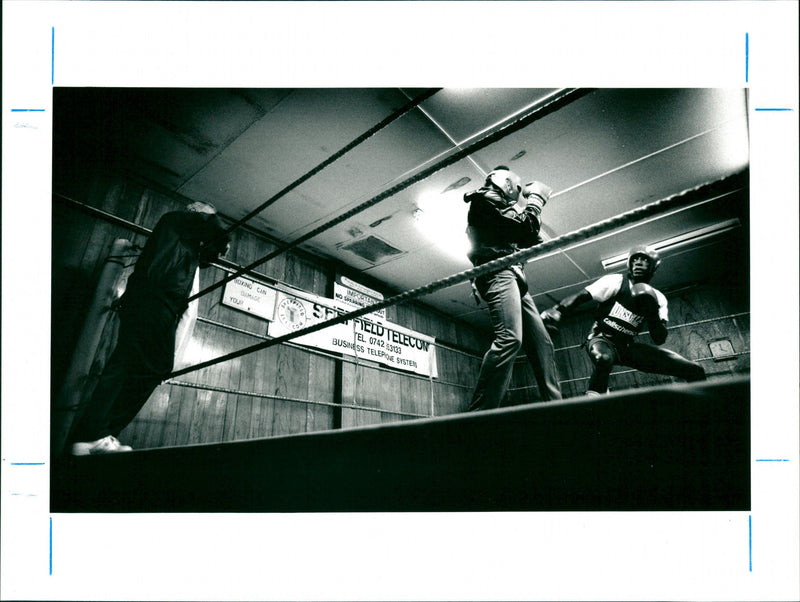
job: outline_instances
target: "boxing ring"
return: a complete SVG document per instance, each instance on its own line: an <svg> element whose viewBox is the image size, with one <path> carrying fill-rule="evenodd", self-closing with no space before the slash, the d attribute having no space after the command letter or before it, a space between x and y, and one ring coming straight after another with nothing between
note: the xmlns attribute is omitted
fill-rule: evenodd
<svg viewBox="0 0 800 602"><path fill-rule="evenodd" d="M136 451L128 453L64 459L53 467L51 511L63 512L339 512L496 511L733 511L750 509L750 386L748 377L693 385L678 384L631 392L612 393L600 399L582 398L384 425L249 441Z"/></svg>
<svg viewBox="0 0 800 602"><path fill-rule="evenodd" d="M732 377L696 384L675 384L609 394L600 398L579 398L474 413L434 417L415 416L406 422L263 439L145 450L103 456L63 457L53 463L50 509L62 512L266 512L692 510L747 510L750 505L750 382L748 377ZM172 372L168 380L277 345L291 344L294 339L484 275L510 265L573 248L592 238L651 218L735 194L745 186L746 173L738 173L686 190L493 261L292 332ZM189 298L194 301L242 275L256 275L254 269L419 181L588 93L582 89L567 89L553 96L514 122L463 147L376 196L243 267L222 264L228 275ZM228 228L231 232L376 131L429 97L435 90L424 93Z"/></svg>

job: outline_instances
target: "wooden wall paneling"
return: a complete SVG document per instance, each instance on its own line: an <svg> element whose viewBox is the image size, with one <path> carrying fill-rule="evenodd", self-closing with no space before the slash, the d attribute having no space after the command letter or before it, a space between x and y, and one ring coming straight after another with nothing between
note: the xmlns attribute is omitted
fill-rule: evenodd
<svg viewBox="0 0 800 602"><path fill-rule="evenodd" d="M399 303L387 308L386 309L387 320L410 329L413 322L413 307L408 303Z"/></svg>
<svg viewBox="0 0 800 602"><path fill-rule="evenodd" d="M145 189L142 193L135 207L135 213L132 221L145 228L152 230L155 226L162 215L172 209L172 206L167 207L163 206L164 200L156 196L151 194ZM144 245L148 237L144 235L137 234L139 242L136 244Z"/></svg>
<svg viewBox="0 0 800 602"><path fill-rule="evenodd" d="M144 407L137 416L120 432L119 439L126 444L130 445L135 449L145 447L143 443L146 426L145 424L146 420L145 416L147 412Z"/></svg>
<svg viewBox="0 0 800 602"><path fill-rule="evenodd" d="M186 389L192 393L184 396L183 403L189 407L184 409L189 411L181 413L181 424L179 430L179 439L183 440L182 444L204 443L204 427L211 402L209 391L197 389ZM209 359L217 355L213 339L212 331L214 327L197 321L192 338L192 343L199 351L198 359ZM181 379L199 386L207 382L210 373L219 366L214 366L189 372L181 376Z"/></svg>
<svg viewBox="0 0 800 602"><path fill-rule="evenodd" d="M413 330L419 330L420 312L419 314L418 306L411 302L408 307L408 311L404 317L405 321L401 325Z"/></svg>
<svg viewBox="0 0 800 602"><path fill-rule="evenodd" d="M394 372L373 370L376 379L375 388L375 407L396 412L402 411L402 404L400 396L400 389L399 385L401 380L408 377ZM393 423L398 421L402 418L396 414L384 413L374 413L374 420L379 423Z"/></svg>
<svg viewBox="0 0 800 602"><path fill-rule="evenodd" d="M214 443L224 441L225 422L227 411L227 406L229 398L228 394L215 391L210 391L210 400L207 417L203 428L201 431L201 443Z"/></svg>
<svg viewBox="0 0 800 602"><path fill-rule="evenodd" d="M355 402L358 407L379 407L380 401L375 399L377 379L375 377L375 363L361 359L356 371L354 398ZM375 412L360 410L354 410L353 417L355 426L365 426L375 424L381 422L381 415Z"/></svg>
<svg viewBox="0 0 800 602"><path fill-rule="evenodd" d="M160 197L153 199L141 185L125 182L123 185L123 191L119 198L120 202L114 207L109 206L105 210L123 219L136 223L140 223L138 220L141 214L142 207L145 205L159 205L163 207L163 211L174 210L178 208L172 200L164 197ZM154 220L151 224L140 224L151 229L156 225Z"/></svg>
<svg viewBox="0 0 800 602"><path fill-rule="evenodd" d="M145 418L142 440L142 446L148 448L160 447L162 444L169 406L169 390L171 387L167 385L160 385L153 393L145 406L148 414Z"/></svg>
<svg viewBox="0 0 800 602"><path fill-rule="evenodd" d="M468 409L472 391L468 388L458 387L453 387L452 390L453 400L453 404L451 413L462 413L467 411Z"/></svg>
<svg viewBox="0 0 800 602"><path fill-rule="evenodd" d="M245 356L224 362L227 366L227 372L223 381L221 379L221 386L232 391L236 391L242 389L242 368ZM236 413L236 405L238 396L233 393L227 395L225 407L225 414L223 418L223 431L222 440L226 441L234 439L234 432ZM228 331L232 341L230 350L240 349L251 342L251 338L241 334Z"/></svg>
<svg viewBox="0 0 800 602"><path fill-rule="evenodd" d="M245 231L242 238L249 237L250 243L244 248L249 255L242 264L247 265L263 257L277 249L276 245L252 233ZM256 271L274 279L285 282L287 258L291 253L282 253L257 267Z"/></svg>
<svg viewBox="0 0 800 602"><path fill-rule="evenodd" d="M366 406L366 388L365 383L369 377L367 375L368 367L362 362L355 365L352 395L347 397L344 401L354 408L351 412L351 426L364 426L370 424L369 413L356 408L360 408Z"/></svg>
<svg viewBox="0 0 800 602"><path fill-rule="evenodd" d="M209 343L210 331L214 327L203 322L197 321L194 326L189 343L187 347L188 351L184 361L194 364L211 358L209 351L210 347ZM178 380L197 384L202 382L201 377L206 371L206 369L187 372L180 376Z"/></svg>
<svg viewBox="0 0 800 602"><path fill-rule="evenodd" d="M418 413L428 416L430 416L432 412L431 398L433 394L435 397L435 389L432 387L429 379L413 379L417 393L417 403Z"/></svg>
<svg viewBox="0 0 800 602"><path fill-rule="evenodd" d="M401 407L403 412L425 415L430 415L430 390L429 383L420 379L404 378L401 382Z"/></svg>
<svg viewBox="0 0 800 602"><path fill-rule="evenodd" d="M189 435L188 442L194 444L207 442L207 438L215 426L215 404L211 390L198 389L194 399L193 410L189 425ZM202 358L210 358L218 356L220 352L214 334L215 327L201 323L197 323L195 329L193 338L202 350ZM224 364L217 364L200 370L190 372L185 375L186 379L199 385L208 384L214 373L224 369Z"/></svg>
<svg viewBox="0 0 800 602"><path fill-rule="evenodd" d="M250 262L242 261L247 254L243 250L250 242L251 237L244 235L244 230L239 228L229 232L229 250L225 257L230 262L243 266Z"/></svg>
<svg viewBox="0 0 800 602"><path fill-rule="evenodd" d="M439 377L434 380L435 410L436 415L445 415L457 412L457 401L454 396L453 387L441 383L440 381L453 382L458 382L458 372L456 362L456 354L439 346L435 346L435 351Z"/></svg>
<svg viewBox="0 0 800 602"><path fill-rule="evenodd" d="M558 334L551 336L556 351L555 354L561 389L563 398L570 398L583 395L588 381L576 380L591 373L591 364L584 350L580 345L584 342L592 320L584 316L577 316L572 319L566 319L562 321Z"/></svg>
<svg viewBox="0 0 800 602"><path fill-rule="evenodd" d="M253 421L254 406L260 403L258 399L249 395L238 395L235 402L234 423L233 427L232 440L244 440L250 438L251 429ZM251 392L255 392L254 373L258 353L245 356L241 358L240 382L239 387L241 391Z"/></svg>
<svg viewBox="0 0 800 602"><path fill-rule="evenodd" d="M583 349L580 347L585 341L591 326L592 320L586 316L580 316L575 319L567 321L563 321L558 333L551 337L556 348L564 349L566 350L557 353L565 354L566 364L565 369L569 371L565 376L570 378L574 375L571 373L584 367L582 364L575 365L575 360L579 358L572 354L576 351L585 354Z"/></svg>
<svg viewBox="0 0 800 602"><path fill-rule="evenodd" d="M314 282L311 291L320 296L331 297L330 291L334 277L333 272L330 268L317 268L314 273Z"/></svg>
<svg viewBox="0 0 800 602"><path fill-rule="evenodd" d="M379 397L379 384L380 380L376 376L381 373L376 370L376 363L362 359L358 374L356 396L359 407L376 408L381 407L382 401ZM382 414L375 412L362 410L357 413L357 422L359 426L364 426L382 423Z"/></svg>
<svg viewBox="0 0 800 602"><path fill-rule="evenodd" d="M357 365L350 362L342 362L341 404L342 404L341 418L342 428L349 428L356 426L354 412L354 397L356 388L357 370Z"/></svg>
<svg viewBox="0 0 800 602"><path fill-rule="evenodd" d="M147 442L148 432L152 426L153 418L153 409L150 402L157 398L154 392L131 423L123 430L125 437L124 441L135 448L144 448L148 447Z"/></svg>
<svg viewBox="0 0 800 602"><path fill-rule="evenodd" d="M175 445L187 445L190 441L190 431L192 423L198 391L196 389L185 387L181 387L182 391L180 398L180 406L178 414L178 420L175 431Z"/></svg>
<svg viewBox="0 0 800 602"><path fill-rule="evenodd" d="M240 396L235 394L226 394L225 412L223 420L223 429L221 437L221 441L231 441L235 439L235 434L237 407ZM240 389L240 379L242 362L242 358L237 358L230 361L230 373L227 386L232 390L236 391Z"/></svg>
<svg viewBox="0 0 800 602"><path fill-rule="evenodd" d="M246 432L246 439L264 438L271 436L272 416L274 409L274 399L261 397L251 397L249 422ZM270 370L274 365L274 349L265 349L246 356L254 359L251 378L253 392L261 394L270 394L272 390L271 385L274 374L274 369ZM237 415L237 422L240 420Z"/></svg>
<svg viewBox="0 0 800 602"><path fill-rule="evenodd" d="M468 395L471 397L472 392L476 385L483 359L483 352L477 358L473 358L463 355L459 355L458 370L458 382L468 385L469 389Z"/></svg>
<svg viewBox="0 0 800 602"><path fill-rule="evenodd" d="M307 399L309 387L309 352L305 350L291 347L281 344L278 348L277 370L274 393L279 396L301 399ZM306 425L306 405L299 402L279 402L277 404L273 419L273 435L295 434L304 432Z"/></svg>
<svg viewBox="0 0 800 602"><path fill-rule="evenodd" d="M473 357L454 352L455 363L457 368L455 381L465 386L465 393L468 397L474 389L482 362L482 357Z"/></svg>
<svg viewBox="0 0 800 602"><path fill-rule="evenodd" d="M431 336L436 336L437 332L437 324L435 319L431 312L426 310L424 307L417 305L415 315L415 324L414 328L417 332Z"/></svg>
<svg viewBox="0 0 800 602"><path fill-rule="evenodd" d="M250 395L238 395L236 403L233 433L233 440L245 440L253 437L258 427L257 422L260 415L261 399ZM262 392L263 390L258 387L256 374L263 369L263 359L265 351L255 352L241 357L241 364L239 379L239 389L245 392Z"/></svg>
<svg viewBox="0 0 800 602"><path fill-rule="evenodd" d="M491 337L490 333L481 331L477 329L463 326L457 330L456 344L463 349L471 350L477 355L483 356L489 346L491 341Z"/></svg>
<svg viewBox="0 0 800 602"><path fill-rule="evenodd" d="M459 324L452 320L449 321L442 317L440 317L441 322L444 327L441 332L437 337L444 341L455 342L458 337Z"/></svg>
<svg viewBox="0 0 800 602"><path fill-rule="evenodd" d="M274 394L277 388L279 353L279 347L273 347L267 349L260 361L260 372L257 376L258 390L270 395ZM257 429L257 437L268 437L276 435L275 426L276 415L279 415L280 402L271 397L260 398L260 414Z"/></svg>
<svg viewBox="0 0 800 602"><path fill-rule="evenodd" d="M376 377L375 364L362 359L358 364L345 361L342 370L342 428L348 428L382 423L382 417L380 413L359 409L361 407L381 407L375 397L379 391L377 385L379 381Z"/></svg>
<svg viewBox="0 0 800 602"><path fill-rule="evenodd" d="M433 344L432 348L435 355L438 374L438 380L455 381L458 377L457 367L454 358L454 353L444 348L437 344Z"/></svg>
<svg viewBox="0 0 800 602"><path fill-rule="evenodd" d="M331 358L312 353L309 358L309 380L308 399L312 401L331 403L334 401L335 360ZM330 406L308 404L306 411L306 432L313 432L333 429L333 416L334 408Z"/></svg>
<svg viewBox="0 0 800 602"><path fill-rule="evenodd" d="M166 447L176 445L178 426L180 422L180 416L185 388L177 385L166 385L169 387L168 392L168 406L164 422L165 422L161 440L158 444Z"/></svg>
<svg viewBox="0 0 800 602"><path fill-rule="evenodd" d="M315 285L315 273L319 269L303 258L295 254L289 253L285 253L284 280L288 283L302 290L312 292Z"/></svg>
<svg viewBox="0 0 800 602"><path fill-rule="evenodd" d="M434 412L436 416L442 416L457 413L453 396L453 391L451 386L445 385L434 380L433 391L434 389Z"/></svg>
<svg viewBox="0 0 800 602"><path fill-rule="evenodd" d="M533 373L533 369L528 362L528 357L523 353L518 356L513 370L508 403L511 405L518 405L528 403L534 403L540 400L539 388Z"/></svg>
<svg viewBox="0 0 800 602"><path fill-rule="evenodd" d="M451 327L452 323L443 319L439 314L425 308L423 311L423 319L420 332L429 336L439 339L452 341L454 338L454 332Z"/></svg>
<svg viewBox="0 0 800 602"><path fill-rule="evenodd" d="M201 389L197 389L194 399L192 415L189 423L187 443L192 444L204 443L203 439L205 423L208 419L210 411L209 407L212 403L212 395L210 391Z"/></svg>
<svg viewBox="0 0 800 602"><path fill-rule="evenodd" d="M203 443L223 441L228 394L210 390L210 403L207 408L207 415L200 433L200 440ZM201 382L215 388L222 388L227 389L231 388L231 375L233 360L228 360L203 369ZM208 327L207 330L212 341L215 354L223 354L236 349L238 337L236 333L217 327Z"/></svg>
<svg viewBox="0 0 800 602"><path fill-rule="evenodd" d="M368 405L368 395L370 391L368 387L370 380L371 369L369 364L363 360L357 365L355 373L355 386L351 402L356 407L363 407ZM372 420L376 418L372 413L361 410L354 410L353 413L354 426L365 426L373 423Z"/></svg>
<svg viewBox="0 0 800 602"><path fill-rule="evenodd" d="M468 389L464 389L458 387L443 385L445 392L444 397L447 409L447 414L460 414L467 411L469 407L469 400L466 395Z"/></svg>
<svg viewBox="0 0 800 602"><path fill-rule="evenodd" d="M224 293L224 286L203 295L199 298L198 315L214 321L221 321L220 316L221 300ZM201 291L208 287L222 280L227 272L213 266L199 270L200 276L199 286Z"/></svg>

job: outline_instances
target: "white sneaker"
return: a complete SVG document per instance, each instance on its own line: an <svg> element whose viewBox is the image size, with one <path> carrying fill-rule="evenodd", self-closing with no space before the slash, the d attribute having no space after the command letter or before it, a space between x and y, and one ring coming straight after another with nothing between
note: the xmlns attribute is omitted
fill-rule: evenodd
<svg viewBox="0 0 800 602"><path fill-rule="evenodd" d="M102 454L133 451L131 446L123 445L113 436L109 435L93 442L79 442L72 445L71 451L72 455L79 456L85 455Z"/></svg>

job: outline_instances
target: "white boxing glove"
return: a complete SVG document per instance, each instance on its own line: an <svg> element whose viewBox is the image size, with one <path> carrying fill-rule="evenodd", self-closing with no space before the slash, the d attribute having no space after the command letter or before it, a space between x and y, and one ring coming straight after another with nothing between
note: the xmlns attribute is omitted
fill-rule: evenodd
<svg viewBox="0 0 800 602"><path fill-rule="evenodd" d="M549 199L552 194L552 188L538 181L532 181L524 185L522 190L521 197L527 199L528 203L536 214L540 215L542 209Z"/></svg>
<svg viewBox="0 0 800 602"><path fill-rule="evenodd" d="M547 330L552 334L557 334L562 316L562 314L558 309L558 305L541 312L540 316Z"/></svg>

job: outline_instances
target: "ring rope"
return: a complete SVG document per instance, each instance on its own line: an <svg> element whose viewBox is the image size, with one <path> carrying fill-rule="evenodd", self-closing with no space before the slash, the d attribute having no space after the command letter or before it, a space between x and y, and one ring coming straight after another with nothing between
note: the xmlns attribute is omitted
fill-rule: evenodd
<svg viewBox="0 0 800 602"><path fill-rule="evenodd" d="M750 315L750 312L742 312L713 318L706 319L680 324L672 325L667 327L667 330L674 330L707 323L730 319L735 319L743 316ZM555 352L564 351L581 348L584 346L585 342L577 345L571 345L554 349ZM648 334L650 330L646 330L637 334L641 335Z"/></svg>
<svg viewBox="0 0 800 602"><path fill-rule="evenodd" d="M174 372L168 377L174 377L252 353L334 325L339 324L396 304L400 302L410 300L507 267L512 264L526 261L536 256L543 255L595 236L602 232L621 227L631 222L663 212L675 206L694 202L700 196L723 186L729 186L731 181L736 182L743 177L747 170L690 188L665 198L544 242L536 246L524 249L479 266L455 274L394 296L373 304L275 338Z"/></svg>
<svg viewBox="0 0 800 602"><path fill-rule="evenodd" d="M714 358L713 356L709 356L692 360L696 362L709 361L716 361L719 359L727 360L751 354L750 350L727 355L723 358ZM634 369L628 369L610 373L609 376L615 376L632 373L640 373L641 371ZM586 376L565 380L559 380L560 384L589 380L592 376ZM526 386L507 389L513 391L533 388L537 388L531 384ZM716 376L714 373L708 376ZM669 376L667 375L657 375L660 376ZM651 375L656 373L647 373Z"/></svg>
<svg viewBox="0 0 800 602"><path fill-rule="evenodd" d="M229 226L226 232L230 232L245 223L297 187L320 172L326 167L363 142L393 122L401 117L442 89L440 88L432 88L412 99L393 113L358 137L302 176L284 188L269 199Z"/></svg>
<svg viewBox="0 0 800 602"><path fill-rule="evenodd" d="M245 391L226 388L217 386L193 383L185 381L167 380L164 384L211 391L228 394L262 398L295 403L300 403L363 411L367 411L411 417L418 418L428 418L428 415L420 414L356 405L348 405L331 402L318 401Z"/></svg>
<svg viewBox="0 0 800 602"><path fill-rule="evenodd" d="M437 163L423 170L368 200L332 219L289 243L276 243L277 249L226 277L191 296L189 302L223 286L227 283L285 252L294 248L319 234L390 197L446 167L526 126L559 109L569 103L590 93L593 89L567 89L543 104L537 104L533 110L519 119L454 152Z"/></svg>

